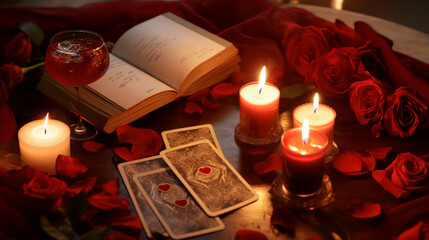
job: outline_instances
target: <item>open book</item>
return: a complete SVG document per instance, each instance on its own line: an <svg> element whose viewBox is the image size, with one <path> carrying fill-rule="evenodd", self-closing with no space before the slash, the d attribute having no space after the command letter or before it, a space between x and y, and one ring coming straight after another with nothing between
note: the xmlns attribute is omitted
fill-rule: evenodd
<svg viewBox="0 0 429 240"><path fill-rule="evenodd" d="M113 132L118 126L132 122L182 96L186 96L213 85L226 79L239 69L240 60L237 50L233 44L171 13L165 13L136 25L123 34L115 44L110 55L110 65L108 70L102 78L80 89L80 105L82 117L91 123L108 133ZM37 89L70 110L75 111L73 105L76 101L76 93L74 87L57 82L45 71L38 85Z"/></svg>

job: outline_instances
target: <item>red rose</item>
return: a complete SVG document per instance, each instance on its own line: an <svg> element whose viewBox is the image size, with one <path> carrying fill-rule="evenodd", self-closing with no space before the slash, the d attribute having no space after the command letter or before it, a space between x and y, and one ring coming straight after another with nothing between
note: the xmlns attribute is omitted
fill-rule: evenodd
<svg viewBox="0 0 429 240"><path fill-rule="evenodd" d="M398 186L402 188L411 187L420 185L422 181L426 179L429 164L420 158L410 153L401 153L403 154L398 154L393 164L393 171L391 177L391 181Z"/></svg>
<svg viewBox="0 0 429 240"><path fill-rule="evenodd" d="M22 82L24 77L24 74L22 73L22 69L18 66L14 64L3 64L0 68L0 76L6 84L9 87L14 86Z"/></svg>
<svg viewBox="0 0 429 240"><path fill-rule="evenodd" d="M425 223L421 221L418 221L418 223L406 230L401 233L396 239L397 240L410 240L417 239L415 240L422 239L429 239L429 224Z"/></svg>
<svg viewBox="0 0 429 240"><path fill-rule="evenodd" d="M385 111L383 121L384 128L390 135L394 136L398 135L402 137L407 136L411 136L415 130L422 126L424 121L426 120L428 108L424 101L419 97L418 97L413 89L406 87L401 87L396 89L392 95L388 96L386 100Z"/></svg>
<svg viewBox="0 0 429 240"><path fill-rule="evenodd" d="M5 47L5 56L7 60L17 63L29 58L32 52L32 46L30 41L28 40L23 32L19 32Z"/></svg>
<svg viewBox="0 0 429 240"><path fill-rule="evenodd" d="M307 26L303 27L291 22L285 22L285 31L281 43L284 51L286 62L286 68L289 68L289 71L296 72L303 76L305 76L311 62L315 59L321 56L331 48L324 34L326 30L312 26Z"/></svg>
<svg viewBox="0 0 429 240"><path fill-rule="evenodd" d="M360 124L364 125L370 122L374 122L378 121L381 117L383 113L382 108L384 100L386 96L386 88L381 86L382 83L373 77L366 71L363 75L356 76L361 81L357 81L352 84L349 89L349 93L350 105L352 109Z"/></svg>
<svg viewBox="0 0 429 240"><path fill-rule="evenodd" d="M37 173L33 177L28 183L23 185L24 194L29 196L34 204L41 210L54 211L59 208L62 202L62 197L66 191L67 187L66 183L63 181L54 177L50 177L44 173L40 172L35 172Z"/></svg>
<svg viewBox="0 0 429 240"><path fill-rule="evenodd" d="M363 73L364 69L359 57L357 50L353 47L344 47L342 48L333 48L330 52L326 53L321 57L314 60L309 67L306 77L305 82L311 84L315 84L323 94L331 96L343 96L348 90L353 81L353 75Z"/></svg>

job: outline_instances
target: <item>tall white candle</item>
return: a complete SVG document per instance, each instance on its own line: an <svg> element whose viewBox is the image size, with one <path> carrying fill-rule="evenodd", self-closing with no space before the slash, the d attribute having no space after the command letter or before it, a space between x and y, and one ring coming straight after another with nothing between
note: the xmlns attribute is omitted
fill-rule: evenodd
<svg viewBox="0 0 429 240"><path fill-rule="evenodd" d="M39 169L51 175L56 174L55 168L57 156L60 154L70 156L70 131L68 126L62 122L55 120L48 120L46 125L45 123L46 119L41 119L30 122L24 125L18 132L18 136L21 158L29 165Z"/></svg>

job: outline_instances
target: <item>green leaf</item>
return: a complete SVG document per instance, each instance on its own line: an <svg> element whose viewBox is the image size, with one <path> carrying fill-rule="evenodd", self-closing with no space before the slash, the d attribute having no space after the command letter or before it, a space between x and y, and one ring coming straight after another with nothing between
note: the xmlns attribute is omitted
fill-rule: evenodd
<svg viewBox="0 0 429 240"><path fill-rule="evenodd" d="M30 40L34 45L38 47L43 43L44 39L44 33L42 29L34 22L30 21L26 21L28 22L23 22L18 25L18 28L28 36Z"/></svg>
<svg viewBox="0 0 429 240"><path fill-rule="evenodd" d="M87 197L85 192L83 190L82 192L75 196L72 200L69 208L67 212L68 217L71 223L73 223L77 222L80 218L86 211L88 207Z"/></svg>
<svg viewBox="0 0 429 240"><path fill-rule="evenodd" d="M100 227L102 228L97 228L85 233L75 240L98 240L102 239L105 234L107 227Z"/></svg>
<svg viewBox="0 0 429 240"><path fill-rule="evenodd" d="M50 222L46 216L47 215L41 215L40 218L40 224L42 229L50 236L55 239L60 240L69 240L69 239L65 234L64 236L63 232Z"/></svg>
<svg viewBox="0 0 429 240"><path fill-rule="evenodd" d="M295 99L296 98L311 90L315 88L315 86L314 85L304 84L293 84L282 88L281 91L281 98Z"/></svg>

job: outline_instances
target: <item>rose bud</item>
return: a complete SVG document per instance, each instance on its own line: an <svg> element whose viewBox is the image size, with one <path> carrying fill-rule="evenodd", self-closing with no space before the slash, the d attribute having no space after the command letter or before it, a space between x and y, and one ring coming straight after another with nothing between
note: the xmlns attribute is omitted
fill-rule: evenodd
<svg viewBox="0 0 429 240"><path fill-rule="evenodd" d="M17 63L21 62L26 59L29 58L32 52L32 46L30 41L28 40L23 32L19 32L5 47L5 56L9 61Z"/></svg>
<svg viewBox="0 0 429 240"><path fill-rule="evenodd" d="M361 62L356 48L352 47L344 47L342 48L333 48L330 52L326 53L321 57L312 61L307 73L305 80L306 83L314 83L323 94L331 96L342 97L348 90L353 81L353 75L357 74L361 74L364 72L364 68Z"/></svg>
<svg viewBox="0 0 429 240"><path fill-rule="evenodd" d="M383 113L382 108L386 95L387 89L381 85L383 84L375 78L371 76L367 71L363 74L355 77L359 79L351 85L349 89L349 93L350 105L352 109L360 124L364 125L370 122L374 122L378 121L381 117Z"/></svg>
<svg viewBox="0 0 429 240"><path fill-rule="evenodd" d="M405 188L411 186L417 186L426 178L427 172L428 163L425 163L425 161L418 157L410 153L402 153L397 156L394 162L392 175L391 179L393 183L402 188Z"/></svg>

